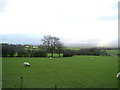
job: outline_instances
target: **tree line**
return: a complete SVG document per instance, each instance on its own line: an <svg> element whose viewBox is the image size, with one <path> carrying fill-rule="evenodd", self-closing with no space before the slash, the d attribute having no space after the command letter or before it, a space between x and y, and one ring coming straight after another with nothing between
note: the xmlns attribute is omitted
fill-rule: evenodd
<svg viewBox="0 0 120 90"><path fill-rule="evenodd" d="M20 57L47 57L49 52L50 54L51 52L51 57L53 57L53 54L56 53L60 56L61 52L63 55L63 57L70 57L76 55L97 55L95 56L103 55L107 55L106 49L105 48L101 49L103 48L83 48L79 50L75 50L65 49L63 44L61 43L59 38L54 36L49 35L45 35L41 40L42 41L42 45L40 45L36 48L38 49L33 48L33 46L31 45L26 45L14 44L10 44L4 43L0 44L1 46L2 44L2 57L15 57L13 56Z"/></svg>
<svg viewBox="0 0 120 90"><path fill-rule="evenodd" d="M47 54L46 54L45 50L34 50L31 45L20 45L8 44L4 43L6 44L2 44L2 57L15 57L13 56L20 57L46 57Z"/></svg>
<svg viewBox="0 0 120 90"><path fill-rule="evenodd" d="M42 46L42 45L37 48L38 50L35 49L31 46L26 47L25 45L21 45L7 44L2 44L2 57L16 57L14 56L19 57L45 57L49 56L46 54L51 53L51 50L50 52L51 48L50 50L45 48L45 46ZM52 50L51 58L54 52L55 54L56 52L59 56L60 57L61 52L63 55L63 57L70 57L76 55L93 55L97 56L104 55L108 55L106 51L107 50L102 50L95 48L86 48L78 50L73 50L62 48L61 50L57 49L56 50L55 48L53 53L53 50Z"/></svg>
<svg viewBox="0 0 120 90"><path fill-rule="evenodd" d="M58 53L59 54L59 58L61 53L62 53L63 47L62 43L61 43L59 38L54 36L49 35L45 35L41 40L43 44L38 46L37 50L32 47L34 46L30 45L23 45L17 44L19 45L11 44L4 43L0 44L2 45L2 57L11 57L15 56L20 57L47 57L47 53L51 53L51 56L52 58L54 53Z"/></svg>

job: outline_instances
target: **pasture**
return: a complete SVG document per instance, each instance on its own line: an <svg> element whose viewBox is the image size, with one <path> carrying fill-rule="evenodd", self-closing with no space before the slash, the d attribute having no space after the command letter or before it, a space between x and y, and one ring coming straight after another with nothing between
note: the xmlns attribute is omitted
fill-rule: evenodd
<svg viewBox="0 0 120 90"><path fill-rule="evenodd" d="M20 82L20 78L22 75L23 79L23 88L54 88L56 83L58 89L59 88L117 88L118 86L118 79L116 79L116 76L118 72L118 62L117 57L107 56L74 56L72 57L68 57L54 58L51 60L48 58L33 58L21 57L6 57L2 58L2 67L3 72L2 73L3 77L2 82L3 88L20 88L21 83ZM32 65L29 67L25 67L23 66L23 62L28 62Z"/></svg>
<svg viewBox="0 0 120 90"><path fill-rule="evenodd" d="M118 54L118 50L106 50L107 54L111 54L109 55L114 54Z"/></svg>

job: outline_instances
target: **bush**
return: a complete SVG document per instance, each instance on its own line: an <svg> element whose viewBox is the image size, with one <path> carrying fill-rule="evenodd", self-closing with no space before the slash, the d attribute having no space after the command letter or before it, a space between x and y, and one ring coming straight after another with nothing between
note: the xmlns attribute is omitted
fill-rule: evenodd
<svg viewBox="0 0 120 90"><path fill-rule="evenodd" d="M47 53L44 51L33 51L32 55L30 56L33 57L47 57Z"/></svg>
<svg viewBox="0 0 120 90"><path fill-rule="evenodd" d="M63 57L72 57L74 54L72 50L64 50L63 55Z"/></svg>
<svg viewBox="0 0 120 90"><path fill-rule="evenodd" d="M24 51L18 51L18 57L27 57L28 56L26 52Z"/></svg>
<svg viewBox="0 0 120 90"><path fill-rule="evenodd" d="M63 56L64 57L72 57L72 54L68 53L64 53Z"/></svg>
<svg viewBox="0 0 120 90"><path fill-rule="evenodd" d="M6 56L13 57L16 51L16 49L15 45L10 44L12 45L6 44L2 44L2 57L8 57Z"/></svg>
<svg viewBox="0 0 120 90"><path fill-rule="evenodd" d="M81 49L75 52L77 53L74 54L79 55L95 55L93 56L106 55L107 54L105 50L101 50L97 48L84 48L86 49Z"/></svg>

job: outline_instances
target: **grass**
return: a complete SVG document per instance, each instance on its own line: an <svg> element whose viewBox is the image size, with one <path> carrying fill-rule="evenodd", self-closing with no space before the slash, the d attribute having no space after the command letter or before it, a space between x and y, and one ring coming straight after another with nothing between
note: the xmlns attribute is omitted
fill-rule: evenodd
<svg viewBox="0 0 120 90"><path fill-rule="evenodd" d="M116 75L118 72L118 62L117 57L105 56L73 56L75 57L70 57L62 58L64 57L58 58L53 58L52 61L48 58L28 58L22 57L24 58L12 57L11 58L9 57L3 58L3 88L20 88L20 78L22 75L23 79L23 87L26 88L54 88L56 83L58 88L117 88L118 86L118 79L116 79ZM31 67L24 67L23 64L24 61L28 61L31 65Z"/></svg>

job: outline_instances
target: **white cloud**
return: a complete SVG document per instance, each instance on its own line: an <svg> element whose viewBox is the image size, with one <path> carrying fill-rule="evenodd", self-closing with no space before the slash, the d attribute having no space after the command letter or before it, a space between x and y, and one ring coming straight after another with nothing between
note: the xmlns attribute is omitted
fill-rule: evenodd
<svg viewBox="0 0 120 90"><path fill-rule="evenodd" d="M80 42L84 40L99 39L99 43L102 44L100 45L109 43L113 39L117 38L118 33L118 29L117 20L109 20L103 21L105 20L99 20L100 17L109 17L114 16L118 14L116 9L112 9L110 5L114 5L119 1L117 0L8 0L7 3L6 7L4 8L5 12L1 13L0 16L0 29L1 29L0 33L7 34L22 34L41 35L45 35L49 34L57 36L64 40L67 40L64 42L76 42Z"/></svg>

